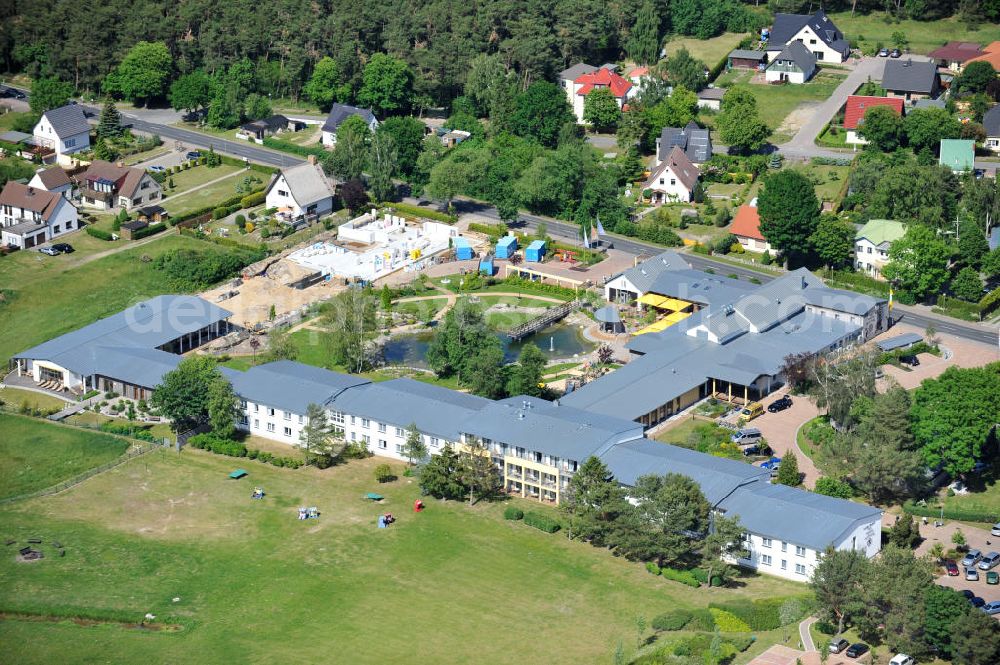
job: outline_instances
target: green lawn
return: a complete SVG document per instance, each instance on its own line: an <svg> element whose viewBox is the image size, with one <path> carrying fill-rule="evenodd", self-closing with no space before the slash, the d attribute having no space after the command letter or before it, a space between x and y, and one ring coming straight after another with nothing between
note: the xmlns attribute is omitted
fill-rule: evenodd
<svg viewBox="0 0 1000 665"><path fill-rule="evenodd" d="M710 69L716 65L722 58L727 56L739 43L746 35L734 33L726 33L704 41L693 37L673 38L666 42L665 47L668 57L683 48L687 49L694 58L700 60Z"/></svg>
<svg viewBox="0 0 1000 665"><path fill-rule="evenodd" d="M7 131L11 129L13 125L18 119L30 115L26 112L7 112L9 113L0 114L0 130Z"/></svg>
<svg viewBox="0 0 1000 665"><path fill-rule="evenodd" d="M963 510L992 513L1000 516L1000 482L999 484L996 469L985 473L980 477L969 475L966 482L970 490L969 494L951 496L947 496L947 489L940 497L947 509Z"/></svg>
<svg viewBox="0 0 1000 665"><path fill-rule="evenodd" d="M236 186L244 176L240 173L236 173L220 181L193 191L182 192L176 195L172 193L163 201L162 206L170 213L175 216L216 204L236 195ZM202 182L206 182L223 176L223 173L209 175L202 173ZM177 191L183 189L176 179L184 173L174 176Z"/></svg>
<svg viewBox="0 0 1000 665"><path fill-rule="evenodd" d="M174 440L173 434L168 423L159 423L155 424L139 421L131 421L126 418L116 418L90 411L84 411L64 419L66 423L95 428L105 423L113 423L120 426L131 426L138 429L144 429L154 436L161 439L165 437Z"/></svg>
<svg viewBox="0 0 1000 665"><path fill-rule="evenodd" d="M0 413L0 498L14 496L50 487L94 467L114 459L123 453L130 445L123 439L95 432L84 431L22 416Z"/></svg>
<svg viewBox="0 0 1000 665"><path fill-rule="evenodd" d="M446 306L448 301L448 297L442 296L443 297L417 301L393 303L392 309L397 312L417 317L420 321L425 321L430 319Z"/></svg>
<svg viewBox="0 0 1000 665"><path fill-rule="evenodd" d="M892 32L902 31L909 41L909 48L912 53L925 54L949 41L969 41L987 44L1000 38L1000 26L983 21L976 24L973 30L964 23L953 18L936 21L924 21L904 20L896 22L886 22L884 13L876 12L866 15L856 13L853 18L849 12L830 13L831 18L852 44L857 41L861 48L869 50L879 42L888 48L892 47Z"/></svg>
<svg viewBox="0 0 1000 665"><path fill-rule="evenodd" d="M194 187L219 178L246 170L242 167L226 164L222 164L215 167L199 166L184 170L168 177L174 180L175 186L170 195L176 196Z"/></svg>
<svg viewBox="0 0 1000 665"><path fill-rule="evenodd" d="M55 409L61 409L67 406L67 402L51 395L5 386L0 389L0 402L7 405L8 410L18 410L23 404L33 409L37 408L42 410Z"/></svg>
<svg viewBox="0 0 1000 665"><path fill-rule="evenodd" d="M810 163L806 165L793 168L805 174L814 184L817 197L822 201L834 201L839 194L850 171L850 166L815 165Z"/></svg>
<svg viewBox="0 0 1000 665"><path fill-rule="evenodd" d="M469 505L423 498L428 507L421 515L408 510L420 492L398 463L391 465L401 480L380 486L372 480L379 457L327 469L281 469L247 460L237 463L251 474L244 481L227 480L237 461L190 449L179 454L164 450L104 473L61 495L0 508L0 519L9 538L59 539L68 554L27 566L4 556L0 562L0 610L7 612L68 613L141 618L147 612L181 629L171 632L129 630L113 625L83 626L69 622L24 621L11 616L0 622L0 638L10 661L22 664L64 662L328 662L375 663L607 663L621 640L630 654L636 639L635 616L651 617L677 607L704 607L706 603L806 593L805 586L777 579L746 575L734 589L695 590L656 576L603 550L501 519L504 503ZM304 522L296 519L297 506L318 506L321 518ZM376 516L388 510L399 521L387 530L376 529ZM760 633L753 653L781 638L774 633ZM371 490L387 497L381 506L361 500ZM249 499L252 486L262 486L268 495L262 502Z"/></svg>
<svg viewBox="0 0 1000 665"><path fill-rule="evenodd" d="M850 146L846 143L847 131L840 127L829 127L816 138L816 144L824 147L835 148L849 148L854 146Z"/></svg>

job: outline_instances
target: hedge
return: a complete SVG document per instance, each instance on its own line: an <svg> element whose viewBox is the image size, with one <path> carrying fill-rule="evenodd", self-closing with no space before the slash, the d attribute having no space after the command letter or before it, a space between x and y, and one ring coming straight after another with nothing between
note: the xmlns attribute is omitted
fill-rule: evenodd
<svg viewBox="0 0 1000 665"><path fill-rule="evenodd" d="M161 222L133 231L131 239L136 240L160 233L167 229L167 225Z"/></svg>
<svg viewBox="0 0 1000 665"><path fill-rule="evenodd" d="M954 520L987 523L993 524L1000 521L1000 512L970 509L959 509L944 507L943 518ZM940 507L921 506L909 501L903 505L905 513L916 516L941 518L942 514Z"/></svg>
<svg viewBox="0 0 1000 665"><path fill-rule="evenodd" d="M513 506L508 506L503 513L504 519L513 521L520 520L524 518L524 512L520 509Z"/></svg>
<svg viewBox="0 0 1000 665"><path fill-rule="evenodd" d="M523 520L525 524L549 533L554 533L561 528L560 523L546 515L534 512L524 513Z"/></svg>
<svg viewBox="0 0 1000 665"><path fill-rule="evenodd" d="M265 202L265 198L266 192L262 190L246 196L241 199L240 204L242 208L249 208L266 203Z"/></svg>
<svg viewBox="0 0 1000 665"><path fill-rule="evenodd" d="M265 190L260 188L248 194L239 194L224 200L171 218L170 223L175 226L181 223L207 214L211 215L216 209L227 208L227 214L231 214L241 209L243 200Z"/></svg>
<svg viewBox="0 0 1000 665"><path fill-rule="evenodd" d="M117 423L109 421L101 424L99 427L100 431L112 434L127 436L136 439L149 442L158 443L160 440L144 428L138 428L125 424Z"/></svg>
<svg viewBox="0 0 1000 665"><path fill-rule="evenodd" d="M803 616L808 612L813 601L809 596L794 597L783 597L760 599L749 602L710 603L708 608L731 614L747 625L750 630L761 631L773 630L782 627L780 614L781 608L788 600L795 600L799 602Z"/></svg>
<svg viewBox="0 0 1000 665"><path fill-rule="evenodd" d="M658 615L652 620L651 625L654 630L661 631L675 631L680 630L686 626L692 619L692 611L682 609L678 609Z"/></svg>
<svg viewBox="0 0 1000 665"><path fill-rule="evenodd" d="M319 146L308 147L299 145L292 142L281 139L266 136L263 140L263 145L270 148L297 155L303 157L307 157L313 155L319 158L324 157L327 153L325 149Z"/></svg>
<svg viewBox="0 0 1000 665"><path fill-rule="evenodd" d="M723 632L750 632L751 629L749 624L729 611L710 607L709 609L719 630Z"/></svg>
<svg viewBox="0 0 1000 665"><path fill-rule="evenodd" d="M668 579L685 584L691 587L696 588L700 587L700 583L691 571L679 570L665 567L661 569L662 576Z"/></svg>
<svg viewBox="0 0 1000 665"><path fill-rule="evenodd" d="M471 222L468 227L469 231L481 233L490 237L499 239L501 237L507 234L507 226L504 224L488 224Z"/></svg>
<svg viewBox="0 0 1000 665"><path fill-rule="evenodd" d="M656 564L652 562L647 562L645 565L646 570L651 574L656 575L660 575L661 571L660 567Z"/></svg>
<svg viewBox="0 0 1000 665"><path fill-rule="evenodd" d="M99 229L93 227L89 225L85 227L85 231L88 235L105 241L109 241L113 240L112 233Z"/></svg>
<svg viewBox="0 0 1000 665"><path fill-rule="evenodd" d="M204 433L192 436L188 440L188 445L194 448L206 450L218 454L234 457L247 457L247 448L241 443L220 437L210 433Z"/></svg>
<svg viewBox="0 0 1000 665"><path fill-rule="evenodd" d="M996 288L985 295L979 302L979 306L981 317L989 314L998 307L1000 307L1000 288Z"/></svg>
<svg viewBox="0 0 1000 665"><path fill-rule="evenodd" d="M419 206L397 202L384 204L388 207L394 209L395 212L428 219L441 222L447 224L452 224L456 221L455 217L439 211Z"/></svg>
<svg viewBox="0 0 1000 665"><path fill-rule="evenodd" d="M249 166L250 170L259 172L270 175L280 172L278 168L263 165L251 162L248 164L245 160L237 158L230 157L226 155L217 154L217 156L220 160L220 164L224 164L241 167L245 167Z"/></svg>

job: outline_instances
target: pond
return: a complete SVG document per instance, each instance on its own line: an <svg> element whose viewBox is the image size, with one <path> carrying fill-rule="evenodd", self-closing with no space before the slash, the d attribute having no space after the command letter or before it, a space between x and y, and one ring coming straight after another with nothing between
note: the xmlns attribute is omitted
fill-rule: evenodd
<svg viewBox="0 0 1000 665"><path fill-rule="evenodd" d="M576 354L585 354L593 350L596 345L584 337L580 327L564 323L558 323L515 343L504 335L499 335L504 347L506 362L515 362L524 344L535 343L549 359L572 358ZM401 365L422 368L427 368L426 353L433 336L433 332L401 335L393 336L383 349L384 360L387 365Z"/></svg>

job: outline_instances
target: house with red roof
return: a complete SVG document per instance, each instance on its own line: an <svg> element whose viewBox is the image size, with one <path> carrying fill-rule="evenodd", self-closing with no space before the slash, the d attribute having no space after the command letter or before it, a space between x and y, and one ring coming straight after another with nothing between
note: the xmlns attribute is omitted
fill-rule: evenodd
<svg viewBox="0 0 1000 665"><path fill-rule="evenodd" d="M955 72L961 72L966 62L982 54L983 50L978 43L972 42L952 41L930 52L928 56L935 61L937 65Z"/></svg>
<svg viewBox="0 0 1000 665"><path fill-rule="evenodd" d="M898 115L903 115L904 100L900 98L850 95L845 105L844 128L847 132L846 144L864 145L869 142L857 134L860 127L863 123L865 114L870 108L881 106L889 107Z"/></svg>
<svg viewBox="0 0 1000 665"><path fill-rule="evenodd" d="M639 88L627 78L623 77L606 67L578 75L566 89L570 104L579 124L584 122L584 101L588 93L595 89L604 88L609 88L617 101L619 108L624 107L628 100L637 94Z"/></svg>
<svg viewBox="0 0 1000 665"><path fill-rule="evenodd" d="M981 53L967 60L964 64L966 66L972 62L984 61L990 63L996 70L1000 71L1000 41L994 41L984 47Z"/></svg>
<svg viewBox="0 0 1000 665"><path fill-rule="evenodd" d="M730 232L746 250L758 252L770 251L771 247L760 231L760 220L757 208L750 205L743 205L738 208L731 226Z"/></svg>

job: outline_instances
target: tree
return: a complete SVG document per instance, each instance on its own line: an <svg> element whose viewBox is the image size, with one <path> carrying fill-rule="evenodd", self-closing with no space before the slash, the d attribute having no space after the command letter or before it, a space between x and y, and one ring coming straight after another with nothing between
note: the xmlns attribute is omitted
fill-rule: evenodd
<svg viewBox="0 0 1000 665"><path fill-rule="evenodd" d="M616 550L631 560L653 560L661 567L690 557L696 542L708 531L710 506L697 483L688 477L674 473L663 476L647 475L638 478L631 493L638 503L635 510L628 513L622 521L623 528L619 536Z"/></svg>
<svg viewBox="0 0 1000 665"><path fill-rule="evenodd" d="M171 84L168 96L171 105L175 110L193 112L208 106L212 99L212 80L200 68L189 73L182 75Z"/></svg>
<svg viewBox="0 0 1000 665"><path fill-rule="evenodd" d="M208 398L206 406L209 423L214 434L225 439L231 439L235 431L235 419L238 413L239 400L229 382L220 378L214 378L209 385Z"/></svg>
<svg viewBox="0 0 1000 665"><path fill-rule="evenodd" d="M965 536L961 529L957 529L953 534L951 540L954 545L960 550L966 547L967 543Z"/></svg>
<svg viewBox="0 0 1000 665"><path fill-rule="evenodd" d="M320 468L327 468L341 455L346 444L343 438L343 430L334 426L328 419L326 409L320 405L311 403L307 407L306 422L301 431L299 438L301 446L304 450L307 464L312 464Z"/></svg>
<svg viewBox="0 0 1000 665"><path fill-rule="evenodd" d="M985 274L990 277L994 277L1000 274L1000 248L998 248L993 250L983 258L982 267Z"/></svg>
<svg viewBox="0 0 1000 665"><path fill-rule="evenodd" d="M501 484L499 473L491 458L489 452L478 438L473 438L466 442L459 469L459 476L463 485L467 488L470 507L478 500L492 497L499 491Z"/></svg>
<svg viewBox="0 0 1000 665"><path fill-rule="evenodd" d="M214 412L219 415L223 406L220 391L213 392L213 386L220 382L229 385L219 370L214 358L206 356L193 356L181 360L177 367L163 376L161 382L154 390L150 402L167 418L171 421L171 429L176 433L186 432L210 421L209 409L214 397L220 398Z"/></svg>
<svg viewBox="0 0 1000 665"><path fill-rule="evenodd" d="M65 106L68 102L74 91L72 84L61 81L55 78L48 77L36 79L32 82L29 98L29 105L32 113L39 115L49 110Z"/></svg>
<svg viewBox="0 0 1000 665"><path fill-rule="evenodd" d="M828 547L815 567L810 585L815 594L820 613L837 620L837 635L842 635L845 624L863 611L862 587L871 563L863 551L854 549L846 550L838 550Z"/></svg>
<svg viewBox="0 0 1000 665"><path fill-rule="evenodd" d="M117 68L106 77L103 86L105 93L119 95L130 101L146 102L153 99L166 97L173 68L173 59L165 43L140 41L131 48Z"/></svg>
<svg viewBox="0 0 1000 665"><path fill-rule="evenodd" d="M492 399L500 399L506 396L507 372L504 363L504 353L502 345L498 337L492 335L479 338L480 345L475 355L465 361L462 382L473 394Z"/></svg>
<svg viewBox="0 0 1000 665"><path fill-rule="evenodd" d="M682 47L677 52L670 56L667 62L667 70L670 82L675 86L682 86L687 89L696 92L704 88L707 81L705 74L707 68L703 62L692 57L690 53L686 48Z"/></svg>
<svg viewBox="0 0 1000 665"><path fill-rule="evenodd" d="M914 392L910 413L915 441L921 447L926 464L932 467L942 464L947 472L954 476L971 471L976 461L982 458L990 430L996 422L996 414L1000 412L1000 363L992 363L983 367L975 368L950 367L937 378L925 380Z"/></svg>
<svg viewBox="0 0 1000 665"><path fill-rule="evenodd" d="M867 109L863 116L863 120L858 129L858 133L869 142L867 147L883 152L891 152L899 148L903 135L903 119L893 108L886 106L875 106Z"/></svg>
<svg viewBox="0 0 1000 665"><path fill-rule="evenodd" d="M365 190L364 185L359 179L353 179L348 181L339 187L339 192L342 200L346 208L353 214L355 214L370 205L370 200Z"/></svg>
<svg viewBox="0 0 1000 665"><path fill-rule="evenodd" d="M272 328L268 333L268 346L267 357L269 361L287 360L292 361L296 360L299 354L298 347L286 329L276 328Z"/></svg>
<svg viewBox="0 0 1000 665"><path fill-rule="evenodd" d="M464 88L465 95L471 101L477 117L490 117L491 129L499 131L503 129L507 122L514 93L514 83L510 70L499 55L481 53L470 61Z"/></svg>
<svg viewBox="0 0 1000 665"><path fill-rule="evenodd" d="M594 131L602 132L615 130L621 117L621 111L614 95L609 88L594 88L584 97L584 120L591 125Z"/></svg>
<svg viewBox="0 0 1000 665"><path fill-rule="evenodd" d="M515 99L514 111L510 119L511 130L516 135L532 139L544 146L552 148L556 146L560 130L564 124L575 121L564 91L557 85L543 81L539 81L532 84Z"/></svg>
<svg viewBox="0 0 1000 665"><path fill-rule="evenodd" d="M966 609L965 613L959 616L952 625L951 642L951 649L955 665L989 665L1000 661L1000 626L994 618L974 609Z"/></svg>
<svg viewBox="0 0 1000 665"><path fill-rule="evenodd" d="M801 484L801 475L798 468L797 459L793 451L789 450L782 458L778 466L776 479L779 484L790 486L797 486Z"/></svg>
<svg viewBox="0 0 1000 665"><path fill-rule="evenodd" d="M359 373L371 364L374 340L378 333L376 298L370 289L360 289L354 288L338 294L321 309L324 323L327 329L326 342L333 363L345 366L349 372Z"/></svg>
<svg viewBox="0 0 1000 665"><path fill-rule="evenodd" d="M458 454L449 446L445 446L443 450L438 454L431 456L430 460L419 469L419 482L422 492L441 499L459 500L465 497L467 489L461 480L462 465L463 461Z"/></svg>
<svg viewBox="0 0 1000 665"><path fill-rule="evenodd" d="M100 160L112 162L116 160L118 156L118 151L105 140L102 138L98 138L94 145L93 149L95 157Z"/></svg>
<svg viewBox="0 0 1000 665"><path fill-rule="evenodd" d="M569 486L561 496L560 509L568 516L567 527L569 537L580 539L598 547L613 546L619 517L630 510L624 489L614 478L607 466L598 457L592 456L585 460L570 480Z"/></svg>
<svg viewBox="0 0 1000 665"><path fill-rule="evenodd" d="M333 149L324 159L324 170L335 175L343 180L353 180L361 178L368 164L370 147L372 135L368 125L358 115L352 115L342 122L337 131L337 139Z"/></svg>
<svg viewBox="0 0 1000 665"><path fill-rule="evenodd" d="M958 252L959 256L966 266L977 269L981 267L983 259L990 251L989 244L980 226L974 220L966 218L959 224ZM974 271L978 278L978 270ZM978 300L979 295L973 299Z"/></svg>
<svg viewBox="0 0 1000 665"><path fill-rule="evenodd" d="M785 640L789 640L788 627L800 619L803 614L803 608L801 602L797 599L793 597L786 600L779 609L779 620L781 624L785 629Z"/></svg>
<svg viewBox="0 0 1000 665"><path fill-rule="evenodd" d="M970 611L969 603L964 596L952 589L936 585L932 585L927 589L924 601L925 605L925 620L924 633L928 644L937 649L943 657L950 659L952 647L952 636L956 634L953 627L961 618Z"/></svg>
<svg viewBox="0 0 1000 665"><path fill-rule="evenodd" d="M875 218L895 219L907 223L914 221L938 228L945 224L951 225L956 215L956 193L959 189L957 180L948 168L934 164L927 166L916 164L900 164L885 170L883 165L876 165L868 213Z"/></svg>
<svg viewBox="0 0 1000 665"><path fill-rule="evenodd" d="M853 261L854 249L854 243L856 231L853 225L840 219L834 215L826 214L820 216L819 222L809 241L818 257L826 267L835 269L850 265Z"/></svg>
<svg viewBox="0 0 1000 665"><path fill-rule="evenodd" d="M927 649L923 633L925 620L924 613L924 598L933 581L933 565L924 558L916 558L913 552L890 544L883 549L879 558L874 560L868 568L862 585L863 593L863 612L855 617L855 624L863 638L885 642L891 651L924 656Z"/></svg>
<svg viewBox="0 0 1000 665"><path fill-rule="evenodd" d="M216 85L212 98L209 104L206 121L210 126L222 129L231 129L239 124L241 117L240 98L236 90L225 85Z"/></svg>
<svg viewBox="0 0 1000 665"><path fill-rule="evenodd" d="M424 461L428 454L428 449L424 442L423 436L417 427L415 423L411 423L407 430L406 438L404 444L403 453L407 458L411 466L418 462Z"/></svg>
<svg viewBox="0 0 1000 665"><path fill-rule="evenodd" d="M889 281L898 283L898 287L910 293L917 299L925 299L941 292L948 279L949 273L948 267L952 254L952 249L929 227L917 224L910 224L903 236L892 243L888 253L888 260L882 271L883 276Z"/></svg>
<svg viewBox="0 0 1000 665"><path fill-rule="evenodd" d="M541 396L545 390L540 387L542 380L542 374L547 363L547 359L543 352L533 343L528 343L523 346L518 359L517 365L512 368L507 385L507 393L514 396L521 395Z"/></svg>
<svg viewBox="0 0 1000 665"><path fill-rule="evenodd" d="M372 139L368 163L369 161L370 182L373 194L378 201L391 201L395 194L395 185L392 178L398 173L398 154L393 136L385 132L377 132Z"/></svg>
<svg viewBox="0 0 1000 665"><path fill-rule="evenodd" d="M336 60L328 56L324 56L315 64L312 75L303 89L304 95L324 111L328 111L334 102L344 102L348 100L350 92L350 85L346 84L340 67Z"/></svg>
<svg viewBox="0 0 1000 665"><path fill-rule="evenodd" d="M651 0L645 0L638 10L635 22L630 33L627 45L627 50L630 58L640 65L653 65L658 61L660 50L660 17L659 13Z"/></svg>
<svg viewBox="0 0 1000 665"><path fill-rule="evenodd" d="M967 64L955 82L956 91L960 91L964 94L970 94L984 92L990 84L997 80L997 73L991 63L986 61L975 61Z"/></svg>
<svg viewBox="0 0 1000 665"><path fill-rule="evenodd" d="M843 430L849 430L854 426L856 413L852 408L858 398L871 397L875 395L875 369L880 365L878 353L870 351L858 353L846 360L827 358L809 364L809 376L811 384L811 395L820 409L825 407L834 427Z"/></svg>
<svg viewBox="0 0 1000 665"><path fill-rule="evenodd" d="M900 516L889 530L889 542L897 547L911 549L917 546L921 539L919 531L919 527L915 522L913 517L909 515Z"/></svg>
<svg viewBox="0 0 1000 665"><path fill-rule="evenodd" d="M861 416L857 431L857 436L852 438L853 450L851 456L855 463L854 484L874 504L886 504L917 493L923 487L925 466L921 454L916 450L909 419L910 403L909 394L897 385L881 394L873 394L868 412Z"/></svg>
<svg viewBox="0 0 1000 665"><path fill-rule="evenodd" d="M247 96L243 106L243 117L247 120L251 121L266 118L272 115L272 110L269 99L259 94L252 93Z"/></svg>
<svg viewBox="0 0 1000 665"><path fill-rule="evenodd" d="M466 299L460 299L448 312L438 328L428 348L426 356L429 366L441 377L456 375L461 383L469 375L469 364L477 355L490 354L489 360L496 360L491 351L500 343L493 330L488 326L482 308Z"/></svg>
<svg viewBox="0 0 1000 665"><path fill-rule="evenodd" d="M360 103L370 107L381 116L404 112L411 107L413 92L413 74L406 63L383 53L375 53L365 66L362 77L362 84L357 96Z"/></svg>
<svg viewBox="0 0 1000 665"><path fill-rule="evenodd" d="M927 149L936 155L941 140L959 138L961 131L961 124L947 110L938 108L921 108L910 111L906 116L903 124L908 143L915 153Z"/></svg>
<svg viewBox="0 0 1000 665"><path fill-rule="evenodd" d="M772 132L759 115L756 99L751 92L742 86L733 86L723 95L722 108L716 123L721 141L737 153L755 152L762 147Z"/></svg>
<svg viewBox="0 0 1000 665"><path fill-rule="evenodd" d="M713 577L718 576L724 580L731 575L733 568L729 561L745 558L749 554L744 539L745 528L740 524L738 517L729 518L719 515L711 517L710 530L701 543L702 566L706 569L709 587L711 587Z"/></svg>
<svg viewBox="0 0 1000 665"><path fill-rule="evenodd" d="M909 40L904 32L897 30L898 31L893 31L890 37L894 47L901 50L905 50L909 44Z"/></svg>
<svg viewBox="0 0 1000 665"><path fill-rule="evenodd" d="M983 282L979 275L978 271L970 267L963 267L952 280L950 286L952 293L958 298L970 302L978 302L983 294Z"/></svg>
<svg viewBox="0 0 1000 665"><path fill-rule="evenodd" d="M390 117L380 124L376 132L376 136L381 133L391 136L396 147L398 171L403 175L408 176L413 173L420 155L425 135L425 125L415 117ZM436 141L436 137L429 137Z"/></svg>
<svg viewBox="0 0 1000 665"><path fill-rule="evenodd" d="M122 131L120 114L116 109L113 101L107 100L103 106L96 132L97 137L103 139L114 139L121 135Z"/></svg>
<svg viewBox="0 0 1000 665"><path fill-rule="evenodd" d="M650 120L649 113L633 109L622 114L617 127L617 142L621 150L644 150L647 144L647 136L650 131Z"/></svg>
<svg viewBox="0 0 1000 665"><path fill-rule="evenodd" d="M812 183L802 172L794 170L782 170L766 177L758 199L758 210L760 218L760 231L771 245L783 253L790 264L799 266L811 249L809 240L817 228L820 208Z"/></svg>

